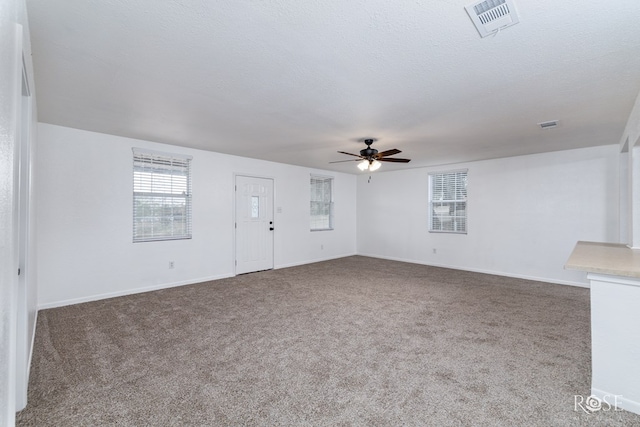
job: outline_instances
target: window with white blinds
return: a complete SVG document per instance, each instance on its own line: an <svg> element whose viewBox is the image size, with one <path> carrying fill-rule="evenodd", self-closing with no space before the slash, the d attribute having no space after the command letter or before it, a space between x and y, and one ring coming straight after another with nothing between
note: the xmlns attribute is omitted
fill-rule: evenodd
<svg viewBox="0 0 640 427"><path fill-rule="evenodd" d="M184 239L190 239L192 235L191 167L191 157L153 152L134 148L133 153L133 242Z"/></svg>
<svg viewBox="0 0 640 427"><path fill-rule="evenodd" d="M332 188L333 178L317 176L312 175L310 181L310 228L312 231L325 230L329 230L333 229L333 207Z"/></svg>
<svg viewBox="0 0 640 427"><path fill-rule="evenodd" d="M452 171L433 173L429 173L429 204L430 210L429 227L429 231L434 232L461 233L467 233L467 170Z"/></svg>

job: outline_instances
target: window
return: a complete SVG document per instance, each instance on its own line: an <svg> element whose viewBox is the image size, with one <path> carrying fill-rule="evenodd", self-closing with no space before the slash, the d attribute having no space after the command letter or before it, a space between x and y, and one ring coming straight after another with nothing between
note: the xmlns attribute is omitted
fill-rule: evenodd
<svg viewBox="0 0 640 427"><path fill-rule="evenodd" d="M191 157L152 152L134 148L133 153L133 241L138 242L181 239L190 239L192 231L191 172Z"/></svg>
<svg viewBox="0 0 640 427"><path fill-rule="evenodd" d="M434 232L467 233L467 170L461 170L429 174L429 190L430 220L429 231Z"/></svg>
<svg viewBox="0 0 640 427"><path fill-rule="evenodd" d="M311 176L310 185L310 227L312 231L323 230L329 230L333 229L333 213L332 186L333 178L316 176Z"/></svg>

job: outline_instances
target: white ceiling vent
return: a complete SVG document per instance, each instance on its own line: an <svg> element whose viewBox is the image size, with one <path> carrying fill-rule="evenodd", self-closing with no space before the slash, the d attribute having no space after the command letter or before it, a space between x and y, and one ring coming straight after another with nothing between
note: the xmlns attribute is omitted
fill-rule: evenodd
<svg viewBox="0 0 640 427"><path fill-rule="evenodd" d="M487 0L476 2L464 7L474 23L481 37L485 37L505 28L513 25L519 22L517 11L513 0Z"/></svg>

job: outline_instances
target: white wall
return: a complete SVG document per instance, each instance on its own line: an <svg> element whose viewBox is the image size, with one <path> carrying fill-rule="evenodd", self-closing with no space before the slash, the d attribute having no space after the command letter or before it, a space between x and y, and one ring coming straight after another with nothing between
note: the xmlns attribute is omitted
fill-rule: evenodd
<svg viewBox="0 0 640 427"><path fill-rule="evenodd" d="M364 255L567 284L587 285L585 273L562 269L577 240L618 242L618 184L619 150L616 145L458 164L436 168L422 168L374 174L367 184L368 175L358 177L358 253ZM468 168L468 235L428 233L428 172Z"/></svg>
<svg viewBox="0 0 640 427"><path fill-rule="evenodd" d="M269 177L275 180L275 207L281 207L282 213L275 213L274 264L278 268L356 254L355 226L356 222L356 176L324 171L185 148L44 124L39 124L39 148L37 171L39 183L38 204L39 307L50 307L139 291L232 276L234 272L233 186L235 173ZM132 146L167 152L193 155L193 238L189 240L132 243ZM335 227L333 231L309 232L309 179L312 172L335 177ZM169 261L175 261L175 270L168 269Z"/></svg>

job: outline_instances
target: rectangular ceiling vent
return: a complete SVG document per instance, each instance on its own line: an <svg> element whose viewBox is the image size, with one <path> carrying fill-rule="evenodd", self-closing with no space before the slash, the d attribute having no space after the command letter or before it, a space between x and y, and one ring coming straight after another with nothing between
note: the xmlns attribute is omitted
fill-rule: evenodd
<svg viewBox="0 0 640 427"><path fill-rule="evenodd" d="M476 2L464 7L474 23L482 38L489 35L494 34L503 29L513 25L519 22L517 11L513 0L484 0L486 1Z"/></svg>
<svg viewBox="0 0 640 427"><path fill-rule="evenodd" d="M554 128L558 126L558 120L551 120L553 121L549 121L538 123L541 129L545 130Z"/></svg>

